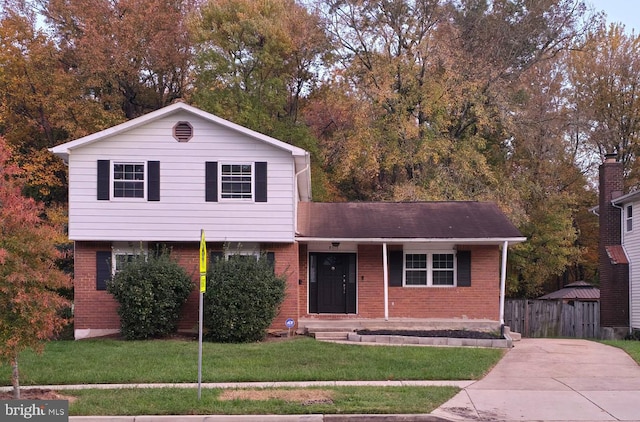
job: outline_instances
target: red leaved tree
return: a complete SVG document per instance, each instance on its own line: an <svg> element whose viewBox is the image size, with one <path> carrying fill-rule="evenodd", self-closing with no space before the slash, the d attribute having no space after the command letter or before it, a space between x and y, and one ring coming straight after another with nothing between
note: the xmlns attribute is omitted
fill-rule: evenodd
<svg viewBox="0 0 640 422"><path fill-rule="evenodd" d="M46 219L44 207L32 199L24 197L21 191L23 184L19 168L10 164L10 155L8 147L4 139L0 136L0 364L9 363L12 367L11 379L14 390L14 398L18 399L20 395L18 360L19 353L26 349L32 349L37 352L42 352L45 342L61 330L68 321L61 316L61 310L70 304L56 292L60 289L71 286L70 278L54 265L60 254L55 245L61 238L60 230Z"/></svg>

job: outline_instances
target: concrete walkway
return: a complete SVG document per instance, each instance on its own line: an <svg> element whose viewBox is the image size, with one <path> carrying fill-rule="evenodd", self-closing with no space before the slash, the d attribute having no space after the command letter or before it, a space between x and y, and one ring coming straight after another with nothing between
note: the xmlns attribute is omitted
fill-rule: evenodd
<svg viewBox="0 0 640 422"><path fill-rule="evenodd" d="M640 367L622 350L592 341L567 339L524 339L518 342L514 342L514 346L487 376L466 388L431 414L453 421L640 421Z"/></svg>

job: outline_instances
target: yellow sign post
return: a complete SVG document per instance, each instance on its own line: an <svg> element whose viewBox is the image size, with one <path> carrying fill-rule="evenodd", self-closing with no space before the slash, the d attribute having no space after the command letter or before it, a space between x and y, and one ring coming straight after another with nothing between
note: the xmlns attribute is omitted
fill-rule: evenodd
<svg viewBox="0 0 640 422"><path fill-rule="evenodd" d="M200 292L205 294L206 290L206 283L207 261L207 257L205 235L203 228L201 231L200 250L199 262L200 280Z"/></svg>
<svg viewBox="0 0 640 422"><path fill-rule="evenodd" d="M206 291L206 282L207 260L206 245L204 229L201 229L200 250L199 264L200 276L199 312L199 331L198 364L198 401L201 397L202 363L202 347L203 325L203 298Z"/></svg>

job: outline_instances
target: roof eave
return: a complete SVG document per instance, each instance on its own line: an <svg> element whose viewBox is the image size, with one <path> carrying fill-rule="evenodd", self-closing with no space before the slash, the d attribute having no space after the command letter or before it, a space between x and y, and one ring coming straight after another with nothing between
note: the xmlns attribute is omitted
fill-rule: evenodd
<svg viewBox="0 0 640 422"><path fill-rule="evenodd" d="M629 202L631 202L639 197L640 197L640 191L636 190L636 191L631 192L621 196L612 200L611 201L612 204L616 205L623 204Z"/></svg>
<svg viewBox="0 0 640 422"><path fill-rule="evenodd" d="M363 238L333 237L329 238L325 237L308 237L297 235L296 238L299 242L344 242L370 243L374 243L378 244L383 243L448 243L478 245L503 245L506 241L509 246L527 241L526 237L506 237L484 238Z"/></svg>
<svg viewBox="0 0 640 422"><path fill-rule="evenodd" d="M179 111L186 111L198 116L206 120L220 125L243 134L252 138L265 142L273 146L290 152L295 157L305 157L309 153L305 150L295 146L239 125L182 102L177 102L139 117L81 138L58 145L48 150L68 162L68 156L72 150L98 141L148 123L160 118L173 114Z"/></svg>

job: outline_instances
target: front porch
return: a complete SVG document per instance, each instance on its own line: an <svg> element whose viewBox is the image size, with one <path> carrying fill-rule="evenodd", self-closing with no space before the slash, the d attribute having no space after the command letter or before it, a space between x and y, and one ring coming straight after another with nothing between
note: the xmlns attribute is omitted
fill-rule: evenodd
<svg viewBox="0 0 640 422"><path fill-rule="evenodd" d="M334 319L300 318L298 322L297 334L312 334L320 332L352 332L365 329L370 330L462 330L492 332L499 332L501 327L499 321L485 319L441 318L345 318L342 315L342 319Z"/></svg>

